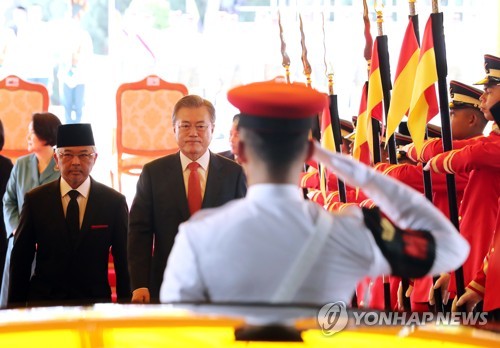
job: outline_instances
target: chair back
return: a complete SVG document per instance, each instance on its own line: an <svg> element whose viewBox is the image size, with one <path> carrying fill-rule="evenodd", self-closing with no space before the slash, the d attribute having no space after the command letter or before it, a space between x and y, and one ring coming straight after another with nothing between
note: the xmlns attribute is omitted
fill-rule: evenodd
<svg viewBox="0 0 500 348"><path fill-rule="evenodd" d="M116 96L117 114L116 151L118 160L117 177L120 191L121 189L121 174L139 175L144 164L156 158L176 152L178 148L172 126L171 117L174 106L179 99L188 94L188 90L183 84L167 82L155 75L151 75L140 81L131 83L125 83L119 86Z"/></svg>
<svg viewBox="0 0 500 348"><path fill-rule="evenodd" d="M32 119L33 114L39 112L47 112L49 105L49 95L47 90L44 85L27 82L16 76L11 75L0 81L0 118L4 126L5 142L3 149L1 153L6 156L14 160L21 156L28 154L26 139L28 126Z"/></svg>

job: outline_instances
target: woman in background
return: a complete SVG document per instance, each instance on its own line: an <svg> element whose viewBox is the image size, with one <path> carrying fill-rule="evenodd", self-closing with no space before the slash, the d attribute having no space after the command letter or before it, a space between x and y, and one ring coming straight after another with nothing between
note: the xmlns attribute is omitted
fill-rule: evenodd
<svg viewBox="0 0 500 348"><path fill-rule="evenodd" d="M11 253L14 241L13 237L19 221L20 214L24 201L24 197L25 193L36 187L60 178L60 174L53 156L54 152L53 147L56 144L57 132L58 127L61 123L58 117L51 113L35 113L32 117L32 121L29 125L28 129L27 140L28 150L30 154L19 158L16 162L11 173L3 199L3 212L5 225L8 238L8 245L2 281L0 296L0 305L3 309L7 302L9 282L10 253Z"/></svg>

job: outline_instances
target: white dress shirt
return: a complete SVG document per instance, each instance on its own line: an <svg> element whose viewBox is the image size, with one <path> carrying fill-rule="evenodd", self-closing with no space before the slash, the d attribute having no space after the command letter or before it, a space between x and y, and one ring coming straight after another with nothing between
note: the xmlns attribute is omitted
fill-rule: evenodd
<svg viewBox="0 0 500 348"><path fill-rule="evenodd" d="M89 176L76 190L79 192L79 197L78 195L77 200L79 207L79 223L81 227L86 207L88 201L88 197L90 189L90 185L91 181ZM62 204L63 204L64 215L66 216L67 209L70 199L71 199L68 193L73 189L61 176L60 184Z"/></svg>
<svg viewBox="0 0 500 348"><path fill-rule="evenodd" d="M201 166L198 169L200 180L201 189L202 197L203 199L206 186L206 182L208 174L208 170L210 158L210 153L208 149L196 162ZM187 195L190 170L186 167L193 161L186 156L180 151L180 157L183 174L186 195Z"/></svg>
<svg viewBox="0 0 500 348"><path fill-rule="evenodd" d="M302 198L300 189L294 185L259 184L250 186L245 198L232 201L221 207L203 210L181 225L168 261L160 294L161 302L190 301L237 302L269 302L301 249L308 239L311 229L319 214L320 206ZM354 205L336 213L332 213L328 238L320 249L316 262L295 295L292 302L321 304L337 301L349 302L359 281L366 276L373 277L391 273L390 266L377 245L371 232L365 225L362 210ZM447 218L418 192L399 182L349 159L335 155L330 167L348 183L360 187L373 200L388 217L402 228L429 230L436 241L435 259L429 274L438 274L456 269L468 256L469 247Z"/></svg>

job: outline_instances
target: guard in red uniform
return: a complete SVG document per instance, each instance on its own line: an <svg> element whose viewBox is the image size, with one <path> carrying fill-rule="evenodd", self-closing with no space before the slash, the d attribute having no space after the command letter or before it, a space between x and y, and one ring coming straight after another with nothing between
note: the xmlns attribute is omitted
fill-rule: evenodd
<svg viewBox="0 0 500 348"><path fill-rule="evenodd" d="M471 251L463 267L465 285L469 284L475 277L477 270L481 268L484 259L489 249L496 223L499 206L498 199L500 195L500 163L498 156L500 145L500 133L497 123L488 137L474 139L470 145L440 154L432 158L426 166L435 173L459 173L464 172L469 173L469 179L460 208L460 232L469 242L471 246ZM500 101L500 58L485 54L485 68L488 76L476 84L485 84L484 92L481 97L480 108L488 121L495 121L490 110L495 103ZM455 281L451 280L450 291L454 290Z"/></svg>
<svg viewBox="0 0 500 348"><path fill-rule="evenodd" d="M491 320L500 321L500 297L498 296L500 289L500 198L497 194L497 213L494 234L488 253L483 261L482 265L478 271L475 278L469 283L464 294L454 304L453 309L456 310L456 306L465 306L469 312L480 300L484 298L483 310L489 312ZM485 59L485 67L487 74L486 78L478 82L478 84L484 84L484 93L481 98L481 107L487 119L496 121L496 126L500 126L500 58L486 54ZM500 151L500 142L492 142L482 145L482 151L490 156L489 161L482 162L483 166L496 171L500 171L500 161L498 154Z"/></svg>
<svg viewBox="0 0 500 348"><path fill-rule="evenodd" d="M480 101L479 99L483 92L476 88L469 86L457 81L450 81L450 111L452 132L454 139L470 139L483 136L483 132L487 122L479 108ZM379 163L374 167L378 170L401 181L419 191L424 193L424 182L421 162L416 165L406 163L404 164L395 164ZM427 311L429 291L432 286L432 277L425 277L427 278L417 279L413 282L413 288L411 291L411 305L412 311ZM449 208L446 178L444 174L431 173L432 187L432 197L434 205L449 217ZM461 202L469 176L469 172L460 172L455 175L457 202ZM442 152L442 144L441 139L436 139L428 142L435 146L439 145ZM432 147L427 147L427 152Z"/></svg>

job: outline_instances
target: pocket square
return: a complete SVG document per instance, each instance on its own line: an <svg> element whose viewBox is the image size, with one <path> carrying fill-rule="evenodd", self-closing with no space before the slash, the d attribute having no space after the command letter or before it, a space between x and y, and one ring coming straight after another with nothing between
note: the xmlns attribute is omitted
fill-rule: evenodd
<svg viewBox="0 0 500 348"><path fill-rule="evenodd" d="M109 225L91 225L91 228L92 230L97 229L104 229L109 227Z"/></svg>

